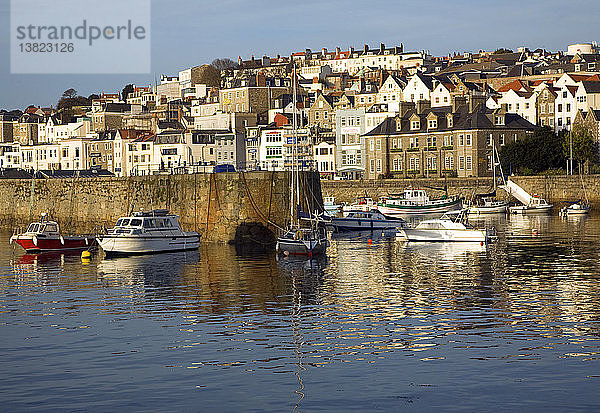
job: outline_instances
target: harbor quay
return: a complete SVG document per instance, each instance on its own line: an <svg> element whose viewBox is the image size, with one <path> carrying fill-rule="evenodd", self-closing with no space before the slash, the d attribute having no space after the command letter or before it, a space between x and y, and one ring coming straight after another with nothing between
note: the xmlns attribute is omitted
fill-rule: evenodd
<svg viewBox="0 0 600 413"><path fill-rule="evenodd" d="M154 209L166 209L180 216L180 222L184 228L202 233L201 241L206 242L268 244L273 242L278 228L284 227L289 222L290 176L289 172L256 171L225 173L201 173L182 175L171 175L54 179L0 179L0 198L5 206L0 212L0 224L11 229L22 228L45 212L58 222L65 233L98 233L114 225L117 219L134 211L146 211ZM424 188L433 197L444 196L446 187L449 196L457 195L469 200L474 194L488 192L493 186L492 178L400 179L366 180L321 180L317 172L301 172L300 187L303 210L313 211L322 208L323 196L334 196L337 203L348 203L361 196L374 198L399 193L407 187ZM600 176L558 176L515 176L510 178L529 192L544 197L557 206L562 202L575 200L583 196L582 188L585 186L591 205L600 205ZM498 198L507 198L505 191L497 190Z"/></svg>
<svg viewBox="0 0 600 413"><path fill-rule="evenodd" d="M0 223L11 230L22 229L44 212L59 224L64 233L99 233L113 226L119 217L138 211L166 209L180 217L179 221L184 229L200 232L202 241L207 242L251 243L266 244L272 243L278 227L284 227L289 220L290 173L286 172L256 172L168 175L58 179L0 179L0 197L4 206L0 212ZM318 173L302 172L299 176L302 207L306 210L319 209L322 205Z"/></svg>
<svg viewBox="0 0 600 413"><path fill-rule="evenodd" d="M469 199L475 194L488 192L494 188L493 178L489 177L475 177L473 178L427 178L405 179L353 180L336 181L332 180L321 180L321 184L323 196L334 196L337 203L351 202L358 197L369 197L374 199L396 193L400 193L404 188L424 188L433 197L438 197L444 195L446 191L449 196L457 196ZM584 198L584 188L590 203L594 207L600 206L600 175L586 175L582 176L572 175L542 175L538 176L511 176L510 178L528 192L541 196L557 207L562 203ZM508 199L508 194L499 188L496 195L500 199Z"/></svg>

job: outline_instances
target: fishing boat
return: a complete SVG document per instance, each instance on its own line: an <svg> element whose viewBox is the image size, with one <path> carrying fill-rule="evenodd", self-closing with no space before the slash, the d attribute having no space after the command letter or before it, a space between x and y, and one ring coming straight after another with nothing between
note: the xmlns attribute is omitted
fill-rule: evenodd
<svg viewBox="0 0 600 413"><path fill-rule="evenodd" d="M276 246L276 251L285 255L301 255L310 257L324 253L329 243L327 236L326 229L315 219L310 215L308 222L301 222L299 218L301 214L300 207L301 204L299 172L300 162L298 158L297 143L296 89L296 71L294 66L293 77L293 117L291 162L292 166L291 170L290 189L290 219L288 227L283 229L277 239Z"/></svg>
<svg viewBox="0 0 600 413"><path fill-rule="evenodd" d="M331 196L327 196L323 197L323 204L324 210L327 215L333 216L337 216L337 215L340 210L342 206L338 204L335 203L335 197Z"/></svg>
<svg viewBox="0 0 600 413"><path fill-rule="evenodd" d="M47 214L43 213L39 222L32 222L24 233L12 235L10 239L10 244L15 243L25 249L27 253L36 252L63 251L82 250L87 249L94 245L95 241L93 236L65 235L61 235L58 223L47 219Z"/></svg>
<svg viewBox="0 0 600 413"><path fill-rule="evenodd" d="M449 211L462 209L462 199L458 197L448 197L447 194L437 199L430 199L424 189L418 189L408 188L400 195L394 195L382 198L377 205L377 209L386 216L391 217L400 217L408 215L418 215L434 213L444 213Z"/></svg>
<svg viewBox="0 0 600 413"><path fill-rule="evenodd" d="M165 209L136 212L131 216L120 217L113 228L106 230L106 234L97 235L97 242L107 255L128 255L193 250L199 248L200 236L199 232L184 232L179 223L178 216L170 213Z"/></svg>
<svg viewBox="0 0 600 413"><path fill-rule="evenodd" d="M406 226L406 222L401 219L393 219L385 216L377 210L366 211L368 212L356 211L350 211L346 217L334 217L329 219L325 218L323 222L326 226L331 228L335 231L349 231L372 230L399 228Z"/></svg>
<svg viewBox="0 0 600 413"><path fill-rule="evenodd" d="M464 211L454 211L444 214L440 219L435 219L423 220L413 228L404 228L398 231L397 238L415 242L481 242L485 243L491 240L495 235L495 229L479 229L471 227L466 220L466 212Z"/></svg>
<svg viewBox="0 0 600 413"><path fill-rule="evenodd" d="M363 212L368 212L374 209L377 209L377 203L372 198L364 196L365 197L360 197L356 198L354 202L350 204L346 204L342 206L342 214L345 218L350 212L362 211Z"/></svg>

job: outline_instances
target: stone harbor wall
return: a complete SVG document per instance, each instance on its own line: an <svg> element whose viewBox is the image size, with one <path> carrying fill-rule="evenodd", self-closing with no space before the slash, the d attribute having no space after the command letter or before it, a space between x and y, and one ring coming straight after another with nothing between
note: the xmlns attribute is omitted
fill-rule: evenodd
<svg viewBox="0 0 600 413"><path fill-rule="evenodd" d="M431 196L439 196L444 194L443 190L428 189L428 187L442 188L447 185L449 195L458 195L468 199L475 193L485 193L491 191L493 187L492 178L450 178L446 179L398 179L343 181L323 180L321 183L323 196L334 196L337 203L346 202L352 202L357 196L367 196L377 200L380 196L402 192L407 187L423 188L427 189ZM516 176L510 178L531 194L538 194L557 206L566 201L575 201L584 196L584 186L593 208L600 211L600 175L574 176ZM497 196L501 199L507 199L507 194L502 190L497 190Z"/></svg>
<svg viewBox="0 0 600 413"><path fill-rule="evenodd" d="M180 222L184 230L195 230L202 233L202 240L210 242L254 241L258 243L273 242L277 227L284 227L289 220L290 174L286 172L265 172L170 175L131 177L15 180L0 180L0 223L12 229L19 227L24 228L32 219L37 220L42 212L47 212L50 218L59 222L63 233L93 233L101 231L103 227L112 227L118 218L134 211L165 208L180 216ZM301 175L301 195L304 209L316 210L322 205L318 174L304 171Z"/></svg>

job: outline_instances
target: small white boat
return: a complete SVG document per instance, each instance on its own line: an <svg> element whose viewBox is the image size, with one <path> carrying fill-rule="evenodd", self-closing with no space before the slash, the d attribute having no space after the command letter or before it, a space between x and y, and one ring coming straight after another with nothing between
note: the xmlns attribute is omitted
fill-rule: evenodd
<svg viewBox="0 0 600 413"><path fill-rule="evenodd" d="M575 215L581 215L588 214L591 207L588 203L578 201L562 208L560 212L560 216Z"/></svg>
<svg viewBox="0 0 600 413"><path fill-rule="evenodd" d="M329 245L325 228L321 226L311 227L300 227L292 226L283 232L283 234L277 238L276 251L286 255L301 255L311 257L324 253Z"/></svg>
<svg viewBox="0 0 600 413"><path fill-rule="evenodd" d="M419 189L408 188L400 195L381 198L380 202L377 205L377 209L385 215L389 217L403 217L407 215L420 215L424 214L437 213L441 214L449 211L462 209L462 199L457 197L449 197L446 195L438 199L430 199L425 190Z"/></svg>
<svg viewBox="0 0 600 413"><path fill-rule="evenodd" d="M351 204L342 206L342 213L345 218L350 212L360 211L365 212L371 211L373 209L377 209L377 204L372 198L368 197L359 197Z"/></svg>
<svg viewBox="0 0 600 413"><path fill-rule="evenodd" d="M337 231L375 230L398 228L406 227L406 222L401 219L394 219L385 217L382 213L377 210L366 211L368 212L356 211L349 212L347 216L338 218L334 217L328 220L326 219L321 222Z"/></svg>
<svg viewBox="0 0 600 413"><path fill-rule="evenodd" d="M479 194L475 195L473 201L469 203L466 207L468 214L473 215L478 215L493 214L506 213L509 205L508 201L499 200L495 199L496 191L492 191L494 192L483 194Z"/></svg>
<svg viewBox="0 0 600 413"><path fill-rule="evenodd" d="M323 203L324 209L326 214L332 216L337 216L337 215L340 210L342 206L338 204L335 203L335 197L331 196L325 196L327 197L323 197Z"/></svg>
<svg viewBox="0 0 600 413"><path fill-rule="evenodd" d="M154 210L146 212L135 212L133 216L119 218L114 228L107 230L105 234L96 236L98 243L107 255L126 255L181 251L198 249L200 240L200 234L196 232L184 232L179 224L177 215L171 214L166 210Z"/></svg>
<svg viewBox="0 0 600 413"><path fill-rule="evenodd" d="M415 228L404 228L397 232L397 237L405 240L417 242L481 242L486 243L495 236L495 229L476 229L465 223L465 214L463 210L458 212L444 214L440 219L423 220Z"/></svg>
<svg viewBox="0 0 600 413"><path fill-rule="evenodd" d="M553 205L546 202L546 200L535 195L531 197L531 198L528 204L512 206L508 207L511 214L546 214L552 211Z"/></svg>

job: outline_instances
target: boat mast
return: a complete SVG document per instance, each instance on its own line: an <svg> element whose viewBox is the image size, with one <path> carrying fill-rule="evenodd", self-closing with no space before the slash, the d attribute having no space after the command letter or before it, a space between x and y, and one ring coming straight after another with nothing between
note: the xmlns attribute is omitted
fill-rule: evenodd
<svg viewBox="0 0 600 413"><path fill-rule="evenodd" d="M298 211L295 204L299 203L299 183L298 176L299 172L297 169L297 132L296 107L297 103L296 90L296 66L294 62L292 77L292 87L293 91L292 96L293 105L292 112L293 117L292 122L292 128L293 126L292 135L292 173L291 202L292 221L295 225L299 225L298 215ZM293 213L296 208L296 214Z"/></svg>

